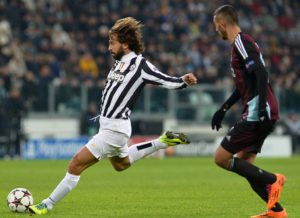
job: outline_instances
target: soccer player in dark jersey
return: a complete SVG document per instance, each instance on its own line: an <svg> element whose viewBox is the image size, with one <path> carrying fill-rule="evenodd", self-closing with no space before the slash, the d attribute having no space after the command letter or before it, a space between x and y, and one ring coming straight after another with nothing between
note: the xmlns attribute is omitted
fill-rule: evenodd
<svg viewBox="0 0 300 218"><path fill-rule="evenodd" d="M269 217L283 218L287 217L287 212L278 201L284 183L286 179L284 175L271 173L259 168L253 164L257 154L259 153L265 139L272 131L276 122L279 118L278 104L274 95L260 50L256 42L248 35L242 32L238 22L238 15L234 8L230 5L224 5L215 10L213 20L217 33L231 44L231 62L232 74L235 85L235 89L232 94L215 113L212 118L212 129L220 130L223 118L232 105L241 100L243 107L242 119L231 128L216 150L214 158L217 165L225 169L233 172L247 179L253 189L267 204L267 211L260 215L252 216L252 218Z"/></svg>

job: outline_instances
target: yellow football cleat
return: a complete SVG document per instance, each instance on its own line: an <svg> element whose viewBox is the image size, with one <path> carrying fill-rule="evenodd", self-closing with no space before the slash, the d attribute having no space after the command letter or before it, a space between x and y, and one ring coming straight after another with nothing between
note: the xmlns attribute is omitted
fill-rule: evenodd
<svg viewBox="0 0 300 218"><path fill-rule="evenodd" d="M42 202L42 203L35 205L30 206L29 209L30 212L38 215L43 215L47 213L48 211L47 206L46 204Z"/></svg>
<svg viewBox="0 0 300 218"><path fill-rule="evenodd" d="M183 133L177 133L169 131L167 131L161 136L160 137L160 142L167 144L169 146L174 146L180 144L189 144L190 142L189 138Z"/></svg>

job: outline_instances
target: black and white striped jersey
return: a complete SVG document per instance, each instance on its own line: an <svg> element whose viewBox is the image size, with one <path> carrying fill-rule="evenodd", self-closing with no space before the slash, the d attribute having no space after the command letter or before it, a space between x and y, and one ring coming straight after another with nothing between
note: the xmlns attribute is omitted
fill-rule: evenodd
<svg viewBox="0 0 300 218"><path fill-rule="evenodd" d="M181 78L168 76L161 72L141 55L136 55L133 51L130 54L124 55L120 61L115 61L114 65L108 75L105 87L102 95L100 111L100 116L108 118L119 119L125 119L129 118L131 111L141 92L146 84L155 84L170 89L180 89L187 86Z"/></svg>

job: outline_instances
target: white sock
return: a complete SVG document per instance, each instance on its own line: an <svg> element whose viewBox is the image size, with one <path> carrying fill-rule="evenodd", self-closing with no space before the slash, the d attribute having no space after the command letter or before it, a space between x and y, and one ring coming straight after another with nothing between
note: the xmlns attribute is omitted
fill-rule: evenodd
<svg viewBox="0 0 300 218"><path fill-rule="evenodd" d="M159 141L161 140L158 139L156 139L152 141L142 142L144 143L135 144L129 147L129 160L131 164L140 159L160 149L163 149L167 147L167 145Z"/></svg>
<svg viewBox="0 0 300 218"><path fill-rule="evenodd" d="M62 180L56 187L54 190L46 200L45 198L42 202L46 204L48 209L51 210L53 207L55 203L56 203L66 196L77 184L79 182L80 176L74 175L71 174L67 172L65 177Z"/></svg>

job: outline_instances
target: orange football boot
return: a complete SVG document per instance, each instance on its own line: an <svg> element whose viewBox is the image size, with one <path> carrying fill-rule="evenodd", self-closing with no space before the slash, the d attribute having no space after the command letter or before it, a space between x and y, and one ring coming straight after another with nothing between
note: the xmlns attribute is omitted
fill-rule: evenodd
<svg viewBox="0 0 300 218"><path fill-rule="evenodd" d="M273 208L274 206L278 201L279 200L282 189L283 186L286 180L286 177L284 175L280 174L275 174L276 176L276 181L272 184L271 185L269 190L269 194L268 198L267 207L269 209Z"/></svg>
<svg viewBox="0 0 300 218"><path fill-rule="evenodd" d="M270 210L266 211L266 212L259 215L251 216L251 218L287 218L288 216L287 211L286 213L286 209L282 210L284 211L277 212Z"/></svg>

